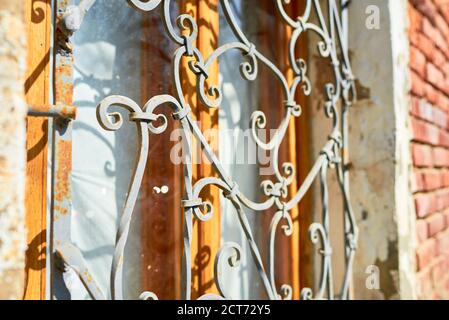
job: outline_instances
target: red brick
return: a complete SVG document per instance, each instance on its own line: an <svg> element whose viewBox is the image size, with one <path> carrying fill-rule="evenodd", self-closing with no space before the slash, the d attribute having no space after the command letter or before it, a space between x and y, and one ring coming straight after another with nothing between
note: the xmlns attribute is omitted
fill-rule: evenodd
<svg viewBox="0 0 449 320"><path fill-rule="evenodd" d="M433 151L433 164L437 167L448 167L449 165L449 150L442 148L434 148Z"/></svg>
<svg viewBox="0 0 449 320"><path fill-rule="evenodd" d="M435 28L429 20L428 18L424 18L422 22L422 31L424 35L428 38L433 40L438 36L437 33L439 32L438 29Z"/></svg>
<svg viewBox="0 0 449 320"><path fill-rule="evenodd" d="M433 281L436 286L439 286L439 282L444 278L447 272L446 268L446 265L444 257L438 257L434 263L433 262L432 269L431 269Z"/></svg>
<svg viewBox="0 0 449 320"><path fill-rule="evenodd" d="M449 99L445 94L441 93L440 96L439 102L439 106L442 110L449 111Z"/></svg>
<svg viewBox="0 0 449 320"><path fill-rule="evenodd" d="M428 103L424 100L420 100L420 102L418 108L418 116L422 119L431 122L433 121L433 109L432 105ZM430 85L426 86L432 88L432 86Z"/></svg>
<svg viewBox="0 0 449 320"><path fill-rule="evenodd" d="M417 47L423 52L427 59L428 60L433 61L434 57L435 47L432 41L422 34L417 34L417 40L418 42Z"/></svg>
<svg viewBox="0 0 449 320"><path fill-rule="evenodd" d="M420 99L417 98L412 96L411 99L411 104L410 113L411 115L416 117L420 117Z"/></svg>
<svg viewBox="0 0 449 320"><path fill-rule="evenodd" d="M447 128L448 122L448 117L446 113L440 109L436 108L432 108L432 122L442 128Z"/></svg>
<svg viewBox="0 0 449 320"><path fill-rule="evenodd" d="M418 32L422 30L422 23L423 17L422 19L422 14L416 10L413 6L409 6L409 10L410 26L410 31L413 32Z"/></svg>
<svg viewBox="0 0 449 320"><path fill-rule="evenodd" d="M442 189L446 187L445 174L446 172L441 169L440 168L437 172L437 173L439 177L440 187L438 188Z"/></svg>
<svg viewBox="0 0 449 320"><path fill-rule="evenodd" d="M431 299L430 300L434 301L441 300L441 297L438 291L434 291L431 296ZM440 281L438 283L442 282L441 281L441 278Z"/></svg>
<svg viewBox="0 0 449 320"><path fill-rule="evenodd" d="M432 261L436 254L437 250L436 240L434 239L428 239L419 245L416 253L417 259L417 264L418 270L421 270L428 265Z"/></svg>
<svg viewBox="0 0 449 320"><path fill-rule="evenodd" d="M443 35L449 35L449 27L447 22L443 17L442 15L438 14L435 18L435 24L436 26Z"/></svg>
<svg viewBox="0 0 449 320"><path fill-rule="evenodd" d="M421 243L428 239L428 229L427 222L424 220L417 220L416 225L416 230L418 242Z"/></svg>
<svg viewBox="0 0 449 320"><path fill-rule="evenodd" d="M418 48L419 47L421 47L420 42L421 36L422 36L420 32L415 32L411 30L409 30L410 44Z"/></svg>
<svg viewBox="0 0 449 320"><path fill-rule="evenodd" d="M445 217L442 213L438 213L433 215L426 219L428 226L428 233L429 237L432 237L445 229Z"/></svg>
<svg viewBox="0 0 449 320"><path fill-rule="evenodd" d="M432 151L432 149L430 146L426 145L417 144L413 143L412 146L412 153L413 161L415 166L424 167L428 167L433 165L433 160L435 156Z"/></svg>
<svg viewBox="0 0 449 320"><path fill-rule="evenodd" d="M443 75L444 77L444 73L441 69L444 65L447 60L447 58L440 50L436 50L434 54L433 60L432 61L435 66L439 68Z"/></svg>
<svg viewBox="0 0 449 320"><path fill-rule="evenodd" d="M412 185L412 192L415 193L422 191L425 191L425 188L424 181L422 173L418 172L414 172L414 177Z"/></svg>
<svg viewBox="0 0 449 320"><path fill-rule="evenodd" d="M449 99L445 92L440 92L439 95L438 105L437 106L442 110L447 113L448 111L449 113Z"/></svg>
<svg viewBox="0 0 449 320"><path fill-rule="evenodd" d="M426 268L426 269L421 271L417 274L417 278L419 297L420 299L424 299L428 298L431 294L433 290L431 269L430 268Z"/></svg>
<svg viewBox="0 0 449 320"><path fill-rule="evenodd" d="M425 94L425 86L426 84L418 74L413 71L412 70L410 74L411 78L411 92L417 96L419 97L423 97Z"/></svg>
<svg viewBox="0 0 449 320"><path fill-rule="evenodd" d="M435 12L435 16L428 18L432 18L432 22L431 23L429 19L423 19L422 24L422 31L425 36L430 39L444 52L447 50L447 44L440 30L436 27L433 25L436 25L438 16Z"/></svg>
<svg viewBox="0 0 449 320"><path fill-rule="evenodd" d="M447 60L446 62L441 69L447 79L449 76L449 63Z"/></svg>
<svg viewBox="0 0 449 320"><path fill-rule="evenodd" d="M427 81L434 85L435 87L439 88L445 81L443 73L433 64L431 63L427 63L426 66L426 77Z"/></svg>
<svg viewBox="0 0 449 320"><path fill-rule="evenodd" d="M422 78L426 78L426 59L424 54L418 49L412 46L410 49L410 64L411 68L417 72Z"/></svg>
<svg viewBox="0 0 449 320"><path fill-rule="evenodd" d="M445 218L445 228L448 229L449 227L449 210L446 210L443 214ZM448 258L448 263L449 263L449 256ZM448 268L449 268L449 264L448 264Z"/></svg>
<svg viewBox="0 0 449 320"><path fill-rule="evenodd" d="M437 189L441 187L442 186L441 175L436 171L432 171L434 172L426 172L422 173L424 186L424 190L427 191L432 191Z"/></svg>
<svg viewBox="0 0 449 320"><path fill-rule="evenodd" d="M413 0L413 2L418 11L419 11L425 16L433 23L434 21L434 17L435 17L437 13L437 9L433 2L428 0Z"/></svg>
<svg viewBox="0 0 449 320"><path fill-rule="evenodd" d="M444 288L445 284L446 273L444 269L441 267L444 265L444 261L443 257L439 257L433 261L431 267L430 265L431 271L431 275L433 287L432 298L432 300L437 300L441 299L442 289Z"/></svg>
<svg viewBox="0 0 449 320"><path fill-rule="evenodd" d="M419 41L421 37L421 33L416 31L413 31L409 29L410 44L416 47L416 48L420 47Z"/></svg>
<svg viewBox="0 0 449 320"><path fill-rule="evenodd" d="M423 218L435 212L437 208L437 202L434 195L432 194L421 194L415 196L415 203L416 213L418 217L419 218Z"/></svg>
<svg viewBox="0 0 449 320"><path fill-rule="evenodd" d="M427 123L420 120L414 119L412 118L413 139L419 142L426 143L434 145L438 145L441 141L445 141L446 137L441 133L441 134L436 126ZM449 135L447 141L449 144Z"/></svg>
<svg viewBox="0 0 449 320"><path fill-rule="evenodd" d="M414 193L425 190L424 178L422 173L420 172L415 172L414 174L413 187L413 191Z"/></svg>
<svg viewBox="0 0 449 320"><path fill-rule="evenodd" d="M449 148L449 133L447 131L443 130L439 130L439 144L442 146Z"/></svg>
<svg viewBox="0 0 449 320"><path fill-rule="evenodd" d="M449 101L445 93L440 91L439 93L438 91L438 103L435 105L441 110L447 114L448 114L449 110L449 105L447 102ZM445 128L449 128L448 123L446 123ZM449 122L449 118L448 116L448 120Z"/></svg>
<svg viewBox="0 0 449 320"><path fill-rule="evenodd" d="M445 187L449 187L449 172L446 171L442 173L443 186Z"/></svg>
<svg viewBox="0 0 449 320"><path fill-rule="evenodd" d="M446 76L446 78L444 82L440 88L446 95L449 95L449 76Z"/></svg>
<svg viewBox="0 0 449 320"><path fill-rule="evenodd" d="M448 46L446 40L441 33L442 32L437 31L435 34L435 39L433 39L433 40L436 45L446 56L447 57L449 57Z"/></svg>
<svg viewBox="0 0 449 320"><path fill-rule="evenodd" d="M445 295L444 299L448 300L449 298L449 277L446 277L446 281L445 279L444 284Z"/></svg>
<svg viewBox="0 0 449 320"><path fill-rule="evenodd" d="M425 85L425 96L428 101L433 104L438 104L439 100L439 93L431 84L427 83Z"/></svg>
<svg viewBox="0 0 449 320"><path fill-rule="evenodd" d="M443 255L445 255L449 254L449 230L446 230L446 231L438 235L436 240L437 246L436 245L438 254Z"/></svg>
<svg viewBox="0 0 449 320"><path fill-rule="evenodd" d="M437 199L436 210L441 211L447 208L449 208L449 192L447 191L443 191L445 192L440 192L436 197Z"/></svg>
<svg viewBox="0 0 449 320"><path fill-rule="evenodd" d="M449 21L449 5L447 2L447 0L436 0L435 3L438 4L438 8L441 13L446 21Z"/></svg>

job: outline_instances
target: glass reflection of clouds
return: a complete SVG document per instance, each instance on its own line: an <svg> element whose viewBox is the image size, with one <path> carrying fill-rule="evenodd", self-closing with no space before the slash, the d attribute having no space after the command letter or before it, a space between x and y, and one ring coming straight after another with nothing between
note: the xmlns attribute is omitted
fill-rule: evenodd
<svg viewBox="0 0 449 320"><path fill-rule="evenodd" d="M135 159L127 155L136 155L136 144L129 141L136 141L136 129L127 123L118 132L107 132L101 129L96 118L96 105L111 92L115 94L125 94L138 101L140 100L140 80L141 14L118 0L97 0L86 16L81 28L74 36L74 103L78 108L78 117L74 124L73 141L73 164L72 183L73 211L71 227L72 240L81 250L88 266L103 291L109 295L110 271L119 217L123 206ZM139 215L135 215L133 232L129 240L126 260L132 263L125 264L125 297L137 297L140 293L140 264L138 263L140 246L138 219ZM73 299L87 299L89 296L82 285L77 284L78 279L72 278L70 292Z"/></svg>

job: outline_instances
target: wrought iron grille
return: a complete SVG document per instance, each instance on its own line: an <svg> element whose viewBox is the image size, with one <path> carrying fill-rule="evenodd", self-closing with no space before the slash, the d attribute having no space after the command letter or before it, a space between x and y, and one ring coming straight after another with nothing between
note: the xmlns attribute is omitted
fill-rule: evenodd
<svg viewBox="0 0 449 320"><path fill-rule="evenodd" d="M143 177L148 155L150 135L163 133L167 127L167 117L156 110L161 106L170 106L175 120L179 122L182 129L184 148L184 196L182 204L184 210L183 251L183 298L191 300L191 259L192 227L194 218L206 223L213 215L213 205L199 197L203 189L210 186L219 188L234 207L265 291L269 299L291 299L293 288L287 284L278 285L275 281L275 234L281 229L287 237L293 233L293 225L290 212L303 198L316 179L321 187L322 219L320 223L313 223L309 229L309 237L322 256L320 281L316 293L310 288L301 289L302 299L348 299L352 269L358 234L357 228L349 197L348 148L348 113L356 95L353 76L348 55L346 14L348 0L306 0L304 12L298 17L290 17L284 8L291 0L275 0L276 8L284 23L291 27L293 31L289 40L289 62L295 75L290 84L278 67L259 51L249 40L238 24L229 0L220 0L223 12L237 40L218 47L210 56L204 57L195 45L198 29L197 23L193 17L187 14L180 14L177 18L177 29L171 19L170 0L127 0L137 9L147 12L160 8L162 22L171 41L177 45L172 61L172 68L175 93L154 96L143 106L124 96L113 95L104 99L97 108L97 118L101 126L106 130L114 131L120 129L124 120L120 113L108 111L111 106L119 106L129 111L129 121L134 122L138 133L139 152L119 226L111 270L111 299L123 299L122 281L124 253L134 209ZM219 108L223 99L221 88L214 86L206 87L209 69L212 63L231 50L241 51L243 61L240 65L241 76L248 81L254 81L258 76L258 65L263 64L274 74L282 90L285 103L279 106L284 112L282 121L271 140L264 142L258 137L257 130L266 128L267 118L263 111L256 111L252 114L250 126L255 143L261 148L274 154L274 180L263 181L261 185L263 194L267 199L262 202L255 202L247 198L233 179L224 169L191 114L191 109L185 99L185 94L181 79L181 59L185 56L193 59L189 64L190 71L196 75L197 92L202 103L209 108ZM297 55L295 48L301 33L314 33L319 36L318 49L320 56L329 60L333 68L334 79L325 85L325 114L332 123L332 129L313 166L296 194L289 194L288 188L295 178L295 167L290 163L279 163L278 153L292 117L301 117L301 107L295 99L297 91L302 90L303 95L310 95L313 89L308 77L306 61ZM327 178L328 170L335 170L344 205L344 252L346 269L340 290L336 295L333 287L332 264L332 246L330 240L329 196ZM92 298L103 300L105 296L85 266L81 252L69 241L56 241L55 250L64 263L65 267L74 269ZM228 242L222 245L215 258L215 282L220 294L205 294L198 299L229 299L224 281L221 276L224 263L233 269L238 267L242 252L240 244ZM269 228L268 267L264 264L245 210L264 211L270 208L276 209ZM192 175L192 139L196 139L217 173L217 177L206 177L193 184ZM157 293L146 291L140 295L140 299L157 299ZM81 1L82 15L95 1ZM317 22L310 20L314 11ZM328 12L323 12L324 2Z"/></svg>

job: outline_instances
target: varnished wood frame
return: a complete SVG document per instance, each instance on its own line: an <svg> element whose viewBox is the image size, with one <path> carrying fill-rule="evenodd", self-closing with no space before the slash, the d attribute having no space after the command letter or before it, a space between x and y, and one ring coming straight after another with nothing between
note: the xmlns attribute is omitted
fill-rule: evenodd
<svg viewBox="0 0 449 320"><path fill-rule="evenodd" d="M25 197L27 240L26 263L24 299L31 300L41 300L46 298L46 251L47 241L46 237L47 227L47 186L48 122L47 118L35 117L27 117L27 144L26 190ZM49 104L50 69L51 25L52 13L51 0L26 0L26 15L28 47L27 66L27 73L25 85L26 100L28 104L39 105Z"/></svg>
<svg viewBox="0 0 449 320"><path fill-rule="evenodd" d="M180 201L182 194L181 168L173 166L166 157L170 152L168 144L162 145L156 141L170 141L164 137L152 137L152 142L146 175L142 189L143 193L142 232L142 255L144 259L142 264L143 282L144 289L151 290L158 293L161 298L181 298L181 268L182 238L183 222ZM219 190L212 188L202 193L214 206L214 216L212 220L205 223L194 222L192 242L192 298L196 298L205 293L217 293L214 283L213 260L219 248L221 239L221 223ZM208 56L218 45L219 20L218 11L218 0L188 0L179 2L180 11L188 13L197 19L199 28L197 46L204 56ZM211 110L201 104L196 92L196 77L188 66L188 59L184 58L182 62L182 79L187 101L192 109L196 120L199 121L201 130L218 129L218 110ZM214 175L213 170L202 155L199 146L193 141L193 176L194 182L203 177ZM167 201L162 200L163 195L155 195L152 190L155 170L171 175L167 181L170 188L170 196ZM145 93L157 91L158 81L148 79L148 70L144 70L142 74L143 92L143 100L148 99ZM142 68L152 68L152 74L158 74L159 69L164 68L157 62L161 57L149 56L147 52L143 52L144 58L142 62L148 64ZM208 83L216 84L218 80L218 62L214 62L210 69ZM150 247L156 238L165 237L172 244L169 251L164 250L164 246ZM155 233L151 223L164 220L168 227L163 228L165 234ZM171 281L151 278L152 272L148 272L149 264L160 271L159 276L169 277ZM218 141L216 136L206 137L214 150L218 152ZM167 161L152 161L151 153ZM147 206L150 200L155 200L151 206ZM153 43L156 35L151 33ZM149 27L144 25L144 30ZM149 50L144 47L143 51Z"/></svg>

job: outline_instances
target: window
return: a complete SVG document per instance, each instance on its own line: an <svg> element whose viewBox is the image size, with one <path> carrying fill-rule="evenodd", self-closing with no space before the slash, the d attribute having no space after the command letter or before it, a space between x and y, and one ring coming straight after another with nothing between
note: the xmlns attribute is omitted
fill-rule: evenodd
<svg viewBox="0 0 449 320"><path fill-rule="evenodd" d="M342 58L344 71L336 70L338 91L328 90L328 116L336 118L338 100L346 108L349 101L346 95L352 81L346 55L337 54L335 28L341 33L341 20L334 21L329 33L324 24L320 5L315 5L318 29L312 22L304 26L288 17L304 16L306 22L311 11L311 1L299 0L288 4L268 0L249 2L240 0L168 1L126 1L117 0L75 1L72 7L64 1L55 0L55 49L48 57L54 55L54 103L59 109L51 123L51 162L49 230L45 233L45 222L39 229L49 238L48 283L45 292L55 299L84 299L187 298L228 297L244 299L255 298L300 298L301 289L313 285L311 277L313 251L308 238L309 226L314 218L310 198L312 181L321 179L323 194L323 222L312 225L312 235L322 235L323 278L330 283L326 194L326 167L333 164L339 170L342 188L345 195L344 164L336 160L343 147L338 123L316 161L307 144L308 125L307 96L312 88L305 69L309 49L307 33L299 30L321 30L324 40L318 51L334 63ZM30 201L41 203L48 188L44 185L29 195ZM353 236L349 204L345 201L346 236ZM339 16L340 8L332 1L327 9L332 20ZM71 23L75 13L81 15L82 23L75 28ZM76 121L61 112L76 107ZM317 296L333 298L332 290L325 292L322 285ZM28 214L44 220L46 209ZM31 200L36 191L41 193L41 200ZM353 250L350 246L347 253L350 260Z"/></svg>

